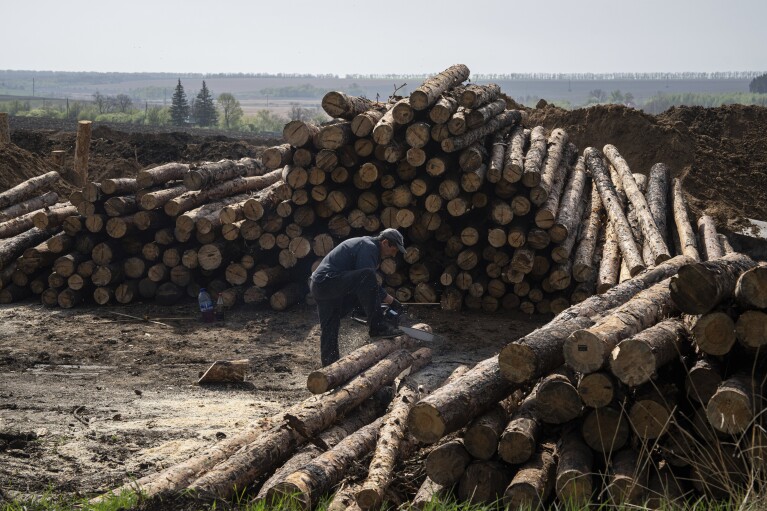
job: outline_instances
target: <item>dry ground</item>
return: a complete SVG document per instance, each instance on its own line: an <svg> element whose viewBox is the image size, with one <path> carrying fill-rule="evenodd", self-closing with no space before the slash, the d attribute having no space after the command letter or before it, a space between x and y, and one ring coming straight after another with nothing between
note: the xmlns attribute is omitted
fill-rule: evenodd
<svg viewBox="0 0 767 511"><path fill-rule="evenodd" d="M51 492L91 495L186 459L203 447L235 433L252 419L269 415L310 395L305 388L306 376L319 365L319 330L314 309L304 304L284 313L242 307L229 313L224 323L204 324L197 321L193 303L168 308L141 304L119 307L84 307L70 310L48 309L33 303L0 306L0 490L6 497ZM511 315L449 314L433 308L410 308L411 319L427 321L443 339L433 344L436 364L472 363L496 353L506 342L531 330L546 319ZM250 359L250 372L244 383L200 387L195 380L215 359ZM367 342L364 327L346 319L342 326L342 354Z"/></svg>

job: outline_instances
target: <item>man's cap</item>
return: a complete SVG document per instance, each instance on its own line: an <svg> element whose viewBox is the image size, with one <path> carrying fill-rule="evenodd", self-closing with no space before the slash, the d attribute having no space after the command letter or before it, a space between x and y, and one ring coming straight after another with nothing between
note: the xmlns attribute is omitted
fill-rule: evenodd
<svg viewBox="0 0 767 511"><path fill-rule="evenodd" d="M379 233L379 238L386 239L395 245L401 253L405 254L406 252L404 245L404 239L401 233L397 229L391 228L387 228Z"/></svg>

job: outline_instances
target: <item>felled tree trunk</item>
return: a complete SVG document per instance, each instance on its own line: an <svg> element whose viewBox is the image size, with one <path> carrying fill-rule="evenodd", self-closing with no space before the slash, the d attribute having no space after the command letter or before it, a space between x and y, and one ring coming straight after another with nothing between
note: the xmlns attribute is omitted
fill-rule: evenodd
<svg viewBox="0 0 767 511"><path fill-rule="evenodd" d="M671 297L675 305L683 312L690 314L703 314L709 312L721 302L732 297L739 277L745 271L756 266L756 262L744 254L733 253L713 261L709 261L685 265L679 269L678 274L672 278L670 285Z"/></svg>
<svg viewBox="0 0 767 511"><path fill-rule="evenodd" d="M686 202L684 198L681 182L678 178L674 178L672 186L672 210L677 233L681 247L681 253L688 256L697 261L701 259L698 251L695 233L689 219Z"/></svg>
<svg viewBox="0 0 767 511"><path fill-rule="evenodd" d="M620 408L609 406L595 409L587 413L584 418L581 429L581 433L585 442L589 445L590 448L600 453L609 453L614 452L622 448L628 440L629 434L629 427L628 422Z"/></svg>
<svg viewBox="0 0 767 511"><path fill-rule="evenodd" d="M514 110L505 111L493 118L485 124L462 135L445 139L441 143L442 150L448 153L454 152L463 149L480 140L484 137L503 128L521 123L522 119L522 115L520 111Z"/></svg>
<svg viewBox="0 0 767 511"><path fill-rule="evenodd" d="M688 370L685 382L686 396L691 400L706 405L715 392L722 381L723 369L720 364L716 359L704 356L699 356Z"/></svg>
<svg viewBox="0 0 767 511"><path fill-rule="evenodd" d="M617 240L624 258L631 274L633 276L645 269L645 266L630 227L622 209L608 174L604 166L601 153L594 148L589 147L584 152L586 163L595 182L613 228L617 236Z"/></svg>
<svg viewBox="0 0 767 511"><path fill-rule="evenodd" d="M578 329L587 328L593 324L593 319L611 309L624 303L639 292L677 272L682 265L690 262L690 258L678 256L621 284L601 295L595 295L561 313L545 326L503 348L498 358L503 377L517 383L522 383L543 376L564 364L563 345L566 338Z"/></svg>
<svg viewBox="0 0 767 511"><path fill-rule="evenodd" d="M580 415L583 408L575 384L575 375L567 368L563 367L542 379L534 391L535 397L539 408L538 415L543 422L550 424L564 424L576 418Z"/></svg>
<svg viewBox="0 0 767 511"><path fill-rule="evenodd" d="M58 181L60 177L59 172L52 171L47 173L27 180L1 193L0 194L0 210L16 204L36 194L40 190L44 188L48 188Z"/></svg>
<svg viewBox="0 0 767 511"><path fill-rule="evenodd" d="M511 131L509 138L509 145L505 154L503 165L503 171L502 178L510 183L515 183L521 180L524 172L525 154L525 145L530 136L530 129L525 129L521 126L516 126Z"/></svg>
<svg viewBox="0 0 767 511"><path fill-rule="evenodd" d="M735 296L738 302L744 307L750 309L763 309L767 308L767 266L759 266L744 272L738 279L735 290Z"/></svg>
<svg viewBox="0 0 767 511"><path fill-rule="evenodd" d="M736 323L736 335L740 343L745 346L752 349L757 350L767 345L767 313L760 311L751 310L745 312L740 315Z"/></svg>
<svg viewBox="0 0 767 511"><path fill-rule="evenodd" d="M723 382L709 401L706 407L706 415L711 426L722 433L737 435L744 433L753 422L755 417L760 413L763 406L758 384L750 375L741 373L733 376Z"/></svg>
<svg viewBox="0 0 767 511"><path fill-rule="evenodd" d="M558 210L554 212L557 220L551 219L552 223L550 226L539 224L536 216L536 224L542 228L548 228L552 241L556 243L561 243L567 238L571 231L576 230L582 216L582 210L579 209L588 182L588 175L586 174L585 161L582 157L578 157L576 164L566 184Z"/></svg>
<svg viewBox="0 0 767 511"><path fill-rule="evenodd" d="M437 483L427 476L421 485L410 503L410 506L415 509L425 509L430 503L435 501L447 492L448 488L445 486Z"/></svg>
<svg viewBox="0 0 767 511"><path fill-rule="evenodd" d="M485 413L475 418L467 428L464 437L464 445L471 456L476 459L485 460L491 459L497 450L500 438L511 416L517 409L522 396L522 391L518 391L502 401Z"/></svg>
<svg viewBox="0 0 767 511"><path fill-rule="evenodd" d="M547 153L547 140L545 127L537 126L530 131L530 146L525 156L523 173L521 179L523 185L529 188L533 188L540 185L542 165Z"/></svg>
<svg viewBox="0 0 767 511"><path fill-rule="evenodd" d="M603 367L618 342L642 331L668 316L673 310L668 284L670 280L666 279L639 293L598 321L592 327L574 332L564 343L563 350L567 365L577 371L586 374L596 371Z"/></svg>
<svg viewBox="0 0 767 511"><path fill-rule="evenodd" d="M184 174L189 171L189 165L180 163L169 163L138 171L136 179L137 185L141 188L149 188L156 185L160 185L168 182L183 179Z"/></svg>
<svg viewBox="0 0 767 511"><path fill-rule="evenodd" d="M369 110L382 106L378 103L363 97L352 96L336 91L330 91L324 95L321 104L326 113L332 118L339 118L351 120L356 116Z"/></svg>
<svg viewBox="0 0 767 511"><path fill-rule="evenodd" d="M38 196L15 204L4 209L0 210L0 222L4 223L18 217L56 204L59 198L56 192L50 191Z"/></svg>
<svg viewBox="0 0 767 511"><path fill-rule="evenodd" d="M735 322L726 312L718 311L714 311L698 316L687 317L688 327L692 338L699 350L706 354L716 356L723 356L730 352L737 339Z"/></svg>
<svg viewBox="0 0 767 511"><path fill-rule="evenodd" d="M565 173L569 167L561 165L562 160L572 156L572 153L566 154L568 146L568 135L562 128L557 128L553 130L548 139L547 146L547 152L541 172L541 180L538 186L532 188L530 192L530 200L537 206L541 206L545 203L555 187L560 191L564 185ZM552 213L556 215L556 207ZM557 203L558 201L559 193L557 193ZM572 146L573 153L576 149Z"/></svg>
<svg viewBox="0 0 767 511"><path fill-rule="evenodd" d="M535 394L530 394L521 404L509 421L501 435L498 446L498 451L501 458L509 464L520 464L526 462L535 452L541 432L541 421L539 417L539 409Z"/></svg>
<svg viewBox="0 0 767 511"><path fill-rule="evenodd" d="M490 460L491 461L476 461L469 465L459 481L457 494L460 500L469 502L473 504L490 504L499 500L511 480L512 474L511 468L499 462Z"/></svg>
<svg viewBox="0 0 767 511"><path fill-rule="evenodd" d="M679 358L680 354L679 342L686 336L686 329L683 321L678 318L669 318L620 342L611 353L610 362L610 371L625 384L634 387L647 382L656 375L659 368Z"/></svg>
<svg viewBox="0 0 767 511"><path fill-rule="evenodd" d="M701 260L710 261L722 257L724 252L718 238L715 224L713 219L707 215L702 215L698 221L698 232L701 250Z"/></svg>
<svg viewBox="0 0 767 511"><path fill-rule="evenodd" d="M629 448L615 453L610 463L610 480L607 490L614 505L630 504L639 504L647 487L648 477L647 463L639 461L639 456L633 449Z"/></svg>
<svg viewBox="0 0 767 511"><path fill-rule="evenodd" d="M409 98L412 108L418 111L424 110L436 102L440 95L468 79L470 72L467 66L461 64L457 64L450 67L438 74L428 79L411 93Z"/></svg>
<svg viewBox="0 0 767 511"><path fill-rule="evenodd" d="M54 231L42 230L36 227L34 227L22 233L6 239L0 243L0 269L4 268L13 260L20 256L24 251L41 243L57 233Z"/></svg>
<svg viewBox="0 0 767 511"><path fill-rule="evenodd" d="M512 509L526 509L535 510L544 508L554 488L556 469L559 455L555 444L546 443L541 445L538 451L527 463L520 468L505 491L503 499L505 505Z"/></svg>
<svg viewBox="0 0 767 511"><path fill-rule="evenodd" d="M590 208L587 213L581 232L578 237L578 245L573 260L573 278L578 282L585 282L590 280L596 271L596 263L595 252L600 230L602 226L602 211L603 211L601 199L595 184L591 183Z"/></svg>
<svg viewBox="0 0 767 511"><path fill-rule="evenodd" d="M633 396L634 400L628 412L629 421L636 436L643 440L653 440L658 438L666 432L672 423L672 414L677 405L678 391L673 385L660 383L661 384L649 383L636 389Z"/></svg>
<svg viewBox="0 0 767 511"><path fill-rule="evenodd" d="M584 506L589 503L594 492L593 475L594 471L593 464L593 454L590 448L586 445L577 429L573 428L563 433L558 448L559 459L557 465L555 483L556 494L559 500L577 506Z"/></svg>

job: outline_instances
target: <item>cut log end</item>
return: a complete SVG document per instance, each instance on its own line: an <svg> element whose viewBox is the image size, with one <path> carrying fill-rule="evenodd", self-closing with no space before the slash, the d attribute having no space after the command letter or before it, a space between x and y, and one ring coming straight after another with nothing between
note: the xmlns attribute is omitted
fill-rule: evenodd
<svg viewBox="0 0 767 511"><path fill-rule="evenodd" d="M412 409L408 417L408 428L412 435L418 440L424 443L430 444L436 442L443 437L446 431L446 426L444 421L437 410L431 406L423 403L418 403Z"/></svg>
<svg viewBox="0 0 767 511"><path fill-rule="evenodd" d="M307 378L307 389L314 394L321 394L325 392L329 389L329 385L328 380L325 374L321 371L313 371Z"/></svg>
<svg viewBox="0 0 767 511"><path fill-rule="evenodd" d="M572 336L565 341L563 350L566 362L569 366L575 370L586 374L598 371L603 365L607 359L608 354L605 350L605 344L600 337L587 330L581 330L575 332Z"/></svg>
<svg viewBox="0 0 767 511"><path fill-rule="evenodd" d="M619 344L612 352L610 360L610 367L613 374L625 384L631 386L637 386L650 380L653 376L655 372L655 357L652 349L650 345L640 340L630 339L626 339Z"/></svg>

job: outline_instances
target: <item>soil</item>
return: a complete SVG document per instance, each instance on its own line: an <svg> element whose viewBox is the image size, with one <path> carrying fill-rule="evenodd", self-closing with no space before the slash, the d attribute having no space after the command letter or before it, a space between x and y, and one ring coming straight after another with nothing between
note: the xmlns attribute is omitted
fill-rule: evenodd
<svg viewBox="0 0 767 511"><path fill-rule="evenodd" d="M169 307L139 303L128 306L84 307L68 310L49 310L35 303L0 305L0 498L51 493L91 496L176 463L244 427L246 423L273 413L308 396L305 377L319 365L319 329L313 308L301 304L284 313L242 306L230 311L224 323L201 324L192 305ZM529 113L528 124L564 128L578 147L616 145L634 171L647 172L655 162L665 161L683 181L693 210L713 214L721 227L735 228L746 217L767 220L767 143L767 108L730 106L715 109L674 108L655 118L625 107L615 106L566 111L542 103ZM171 161L194 162L255 156L277 141L194 132L128 132L126 127L95 126L92 133L91 178L134 176L139 169ZM433 344L435 363L449 366L480 361L550 318L510 314L443 313L435 308L411 308L410 317L430 324L441 339ZM66 149L70 165L75 143L74 126L49 125L47 120L24 120L22 126L12 117L12 146L0 149L0 190L54 169L49 156L52 149ZM249 358L250 372L243 384L197 386L197 377L215 360ZM342 354L366 342L363 327L346 320L342 327ZM62 182L59 190L65 198L72 188Z"/></svg>

